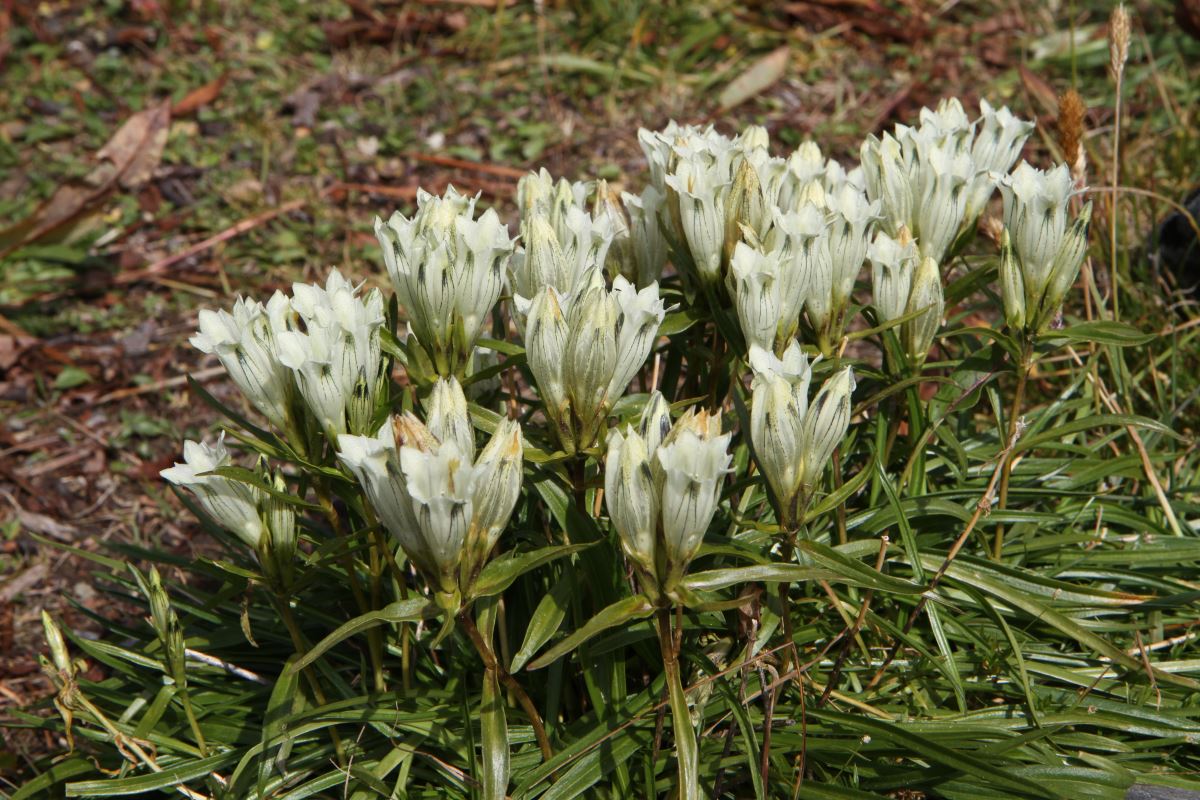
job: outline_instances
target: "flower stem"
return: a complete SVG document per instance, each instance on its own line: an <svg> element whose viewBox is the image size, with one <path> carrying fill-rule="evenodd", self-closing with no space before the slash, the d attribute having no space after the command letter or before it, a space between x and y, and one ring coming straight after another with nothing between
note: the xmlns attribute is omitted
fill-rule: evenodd
<svg viewBox="0 0 1200 800"><path fill-rule="evenodd" d="M348 551L343 551L340 558L356 604L361 614L378 609L375 581L375 552L372 544L372 562L371 566L372 584L372 599L377 601L375 605L370 605L359 583L354 558ZM382 631L376 628L367 632L368 638L368 648L372 664L372 672L376 689L384 692L383 649ZM319 503L335 536L345 538L347 533L326 486L319 482L315 488Z"/></svg>
<svg viewBox="0 0 1200 800"><path fill-rule="evenodd" d="M500 664L493 651L478 629L468 610L463 610L458 614L457 619L483 661L486 669L495 671L501 681L515 696L529 720L532 727L544 760L548 761L555 755L546 733L543 721L536 707L520 683Z"/></svg>
<svg viewBox="0 0 1200 800"><path fill-rule="evenodd" d="M302 657L308 652L308 646L291 610L289 599L281 594L276 597L280 615L290 635L296 654ZM313 700L320 706L327 705L327 699L314 672L311 667L307 667L301 671L309 685ZM339 765L345 765L346 761L344 749L340 736L335 727L330 726L329 734L336 753Z"/></svg>
<svg viewBox="0 0 1200 800"><path fill-rule="evenodd" d="M676 636L672 636L671 609L665 606L658 609L656 619L672 721L678 770L679 800L700 800L698 773L698 746L682 683L678 659L678 648Z"/></svg>
<svg viewBox="0 0 1200 800"><path fill-rule="evenodd" d="M1010 453L1014 445L1029 374L1032 365L1033 345L1032 339L1027 339L1022 347L1022 354L1018 369L1018 379L1009 416L1007 431L1002 444L1005 451ZM1012 457L1003 458L998 497L999 507L1002 511L1006 507L1012 467ZM1002 557L1005 529L1002 523L996 526L992 551L993 560L1000 561Z"/></svg>

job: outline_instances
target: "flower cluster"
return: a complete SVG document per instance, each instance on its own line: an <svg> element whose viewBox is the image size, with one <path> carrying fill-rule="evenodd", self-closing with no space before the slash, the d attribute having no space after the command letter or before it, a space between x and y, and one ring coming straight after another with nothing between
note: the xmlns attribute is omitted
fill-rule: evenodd
<svg viewBox="0 0 1200 800"><path fill-rule="evenodd" d="M484 662L488 692L519 688L489 647L501 605L482 601L476 629L471 605L504 592L521 572L604 541L605 525L616 534L636 590L530 661L557 633L556 609L542 604L515 664L538 668L605 627L654 615L664 656L684 797L700 796L683 726L692 724L678 669L680 632L669 611L736 582L721 547L713 568L688 575L716 521L741 523L761 509L790 544L811 535L805 558L819 561L820 510L844 496L817 503L829 470L863 468L862 448L850 448L856 374L914 389L943 366L926 362L946 314L945 275L999 186L1004 201L999 270L1005 320L1028 352L1055 323L1085 256L1091 204L1073 213L1077 190L1065 165L1043 172L1017 160L1033 125L985 103L973 122L956 100L861 145L861 165L848 170L808 141L786 157L772 155L766 129L752 126L736 136L672 123L660 132L639 131L650 179L640 193L620 192L605 181L572 182L539 170L518 183L519 238L513 239L497 213L450 188L441 197L419 192L414 213L374 222L395 304L332 270L323 285L299 283L262 303L239 298L228 311L201 311L194 346L215 356L268 426L237 437L261 458L252 470L235 465L224 443L186 442L183 461L161 474L253 552L279 600L306 584L292 577L335 552L364 614L339 630L442 616L464 627ZM537 552L495 555L519 503L522 533L568 519L565 498L573 495L572 514L609 512L590 542L539 543ZM756 579L783 583L775 613L787 614L788 583L810 576L811 563L765 564L788 548L764 549ZM414 575L424 584L416 597L383 606L385 567L401 585ZM296 560L299 532L345 539ZM877 453L885 469L901 428L879 424ZM886 354L879 371L863 364L851 338L875 344ZM505 796L508 750L486 783L488 797ZM666 396L708 399L674 417ZM910 433L910 466L920 467L925 439ZM370 650L378 686L384 683L378 639ZM739 509L720 512L726 488L741 496ZM320 509L324 521L299 526L297 513ZM854 297L867 265L871 299ZM393 384L392 357L406 369L408 381ZM862 486L834 475L846 496Z"/></svg>
<svg viewBox="0 0 1200 800"><path fill-rule="evenodd" d="M1002 175L1012 167L1034 125L1018 118L1006 108L996 109L983 100L980 105L981 118L971 122L958 99L942 100L936 110L922 109L918 127L899 125L881 137L869 136L861 147L861 159L868 197L881 203L883 228L895 238L904 227L915 237L920 255L943 265L963 236L971 233Z"/></svg>
<svg viewBox="0 0 1200 800"><path fill-rule="evenodd" d="M377 217L374 230L381 245L387 271L402 309L406 312L409 334L438 376L463 375L467 369L476 344L501 293L506 266L515 246L495 211L490 209L475 219L475 198L465 197L450 187L442 198L418 191L416 212L411 219L397 212L385 223Z"/></svg>
<svg viewBox="0 0 1200 800"><path fill-rule="evenodd" d="M1041 171L1023 162L1001 184L1004 206L1004 229L1000 267L1000 277L1004 300L1006 321L1014 330L1024 330L1036 335L1053 323L1068 291L1077 278L1086 252L1088 227L1092 205L1088 202L1068 227L1068 205L1075 188L1067 166L1061 164L1049 171Z"/></svg>
<svg viewBox="0 0 1200 800"><path fill-rule="evenodd" d="M834 450L845 436L851 417L850 400L855 384L851 367L843 368L825 382L810 405L808 396L812 370L798 343L793 340L781 358L757 346L751 348L750 363L754 374L750 434L757 462L768 482L782 523L790 528L799 522Z"/></svg>
<svg viewBox="0 0 1200 800"><path fill-rule="evenodd" d="M466 398L456 378L439 379L429 401L426 423L409 413L390 418L373 436L343 435L338 438L338 459L358 481L386 529L396 538L408 559L424 574L444 608L455 611L489 557L514 508L521 486L523 445L518 424L502 419L486 446L477 454Z"/></svg>
<svg viewBox="0 0 1200 800"><path fill-rule="evenodd" d="M592 268L573 294L563 296L553 285L540 289L530 304L525 325L527 357L555 435L565 451L571 453L590 447L607 414L646 360L666 312L655 282L638 292L622 275L617 277L611 290L607 288L598 269Z"/></svg>
<svg viewBox="0 0 1200 800"><path fill-rule="evenodd" d="M638 574L641 588L651 596L669 595L675 589L698 550L718 506L721 486L730 464L729 433L722 434L720 416L690 409L672 426L668 405L659 392L653 393L636 428L628 425L624 431L614 430L609 434L604 483L606 504L623 549Z"/></svg>

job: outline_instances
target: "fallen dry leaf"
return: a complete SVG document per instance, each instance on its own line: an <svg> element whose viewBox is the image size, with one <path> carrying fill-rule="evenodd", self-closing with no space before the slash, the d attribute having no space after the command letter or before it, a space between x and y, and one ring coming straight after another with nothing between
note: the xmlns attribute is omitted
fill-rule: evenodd
<svg viewBox="0 0 1200 800"><path fill-rule="evenodd" d="M725 87L718 98L721 111L726 111L757 95L771 86L784 75L789 59L790 50L786 45L775 50L758 60Z"/></svg>
<svg viewBox="0 0 1200 800"><path fill-rule="evenodd" d="M28 217L0 233L0 258L23 245L33 242L77 222L96 207L117 187L130 189L148 180L159 163L167 138L171 113L169 100L136 113L128 119L96 154L97 166L82 180L64 183Z"/></svg>
<svg viewBox="0 0 1200 800"><path fill-rule="evenodd" d="M172 107L170 115L174 118L179 118L195 112L199 108L210 104L219 96L227 81L229 73L225 72L215 79L191 91Z"/></svg>

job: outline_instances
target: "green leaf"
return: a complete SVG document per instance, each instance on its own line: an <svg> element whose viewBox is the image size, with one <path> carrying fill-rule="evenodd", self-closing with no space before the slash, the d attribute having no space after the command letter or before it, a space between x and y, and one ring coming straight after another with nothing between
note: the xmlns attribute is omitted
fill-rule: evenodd
<svg viewBox="0 0 1200 800"><path fill-rule="evenodd" d="M1113 320L1101 320L1068 325L1062 329L1044 334L1047 340L1064 340L1069 343L1082 342L1091 342L1119 347L1125 347L1145 345L1159 338L1156 333L1145 333L1126 323Z"/></svg>
<svg viewBox="0 0 1200 800"><path fill-rule="evenodd" d="M478 339L477 346L495 351L511 357L515 356L524 355L525 350L522 346L514 343L485 337Z"/></svg>
<svg viewBox="0 0 1200 800"><path fill-rule="evenodd" d="M1020 438L1013 452L1020 452L1052 442L1058 442L1068 435L1100 427L1123 427L1128 426L1139 427L1169 436L1182 441L1184 437L1160 422L1143 416L1130 414L1098 414L1067 422L1027 438Z"/></svg>
<svg viewBox="0 0 1200 800"><path fill-rule="evenodd" d="M693 307L669 313L665 316L663 321L660 325L658 333L661 336L669 336L684 332L698 322L703 321L707 316L702 309Z"/></svg>
<svg viewBox="0 0 1200 800"><path fill-rule="evenodd" d="M529 664L528 670L537 670L548 665L562 656L572 651L601 632L635 620L647 618L654 611L653 605L642 594L617 601L599 612L581 627Z"/></svg>
<svg viewBox="0 0 1200 800"><path fill-rule="evenodd" d="M286 668L290 671L300 671L320 657L332 647L350 637L383 624L394 624L404 622L411 622L436 617L441 610L432 602L422 597L394 602L378 611L365 613L347 622L321 640L298 661Z"/></svg>
<svg viewBox="0 0 1200 800"><path fill-rule="evenodd" d="M87 760L77 755L52 766L37 777L31 780L10 796L8 800L37 800L51 796L50 789L68 779L87 773L95 771L95 767Z"/></svg>
<svg viewBox="0 0 1200 800"><path fill-rule="evenodd" d="M89 382L92 380L91 375L81 368L73 366L67 366L61 370L54 380L54 388L62 390L74 388Z"/></svg>
<svg viewBox="0 0 1200 800"><path fill-rule="evenodd" d="M480 712L482 756L483 800L505 800L509 781L510 759L507 726L505 716L504 699L499 684L497 669L485 669Z"/></svg>
<svg viewBox="0 0 1200 800"><path fill-rule="evenodd" d="M65 793L69 797L105 797L135 795L173 787L208 775L236 761L240 754L236 749L205 758L165 767L159 772L119 779L87 781L67 784Z"/></svg>
<svg viewBox="0 0 1200 800"><path fill-rule="evenodd" d="M758 582L770 583L793 582L798 583L811 580L836 580L839 576L832 571L816 567L793 564L776 563L772 564L724 568L700 572L686 576L682 582L687 589L694 592L713 591L739 584Z"/></svg>
<svg viewBox="0 0 1200 800"><path fill-rule="evenodd" d="M554 545L523 553L516 554L510 553L494 559L485 566L471 587L469 594L472 599L493 596L501 593L523 574L559 558L587 549L596 543L592 542L573 545Z"/></svg>
<svg viewBox="0 0 1200 800"><path fill-rule="evenodd" d="M573 584L567 580L558 580L540 601L532 616L521 646L512 659L510 672L518 672L545 643L556 634L566 616Z"/></svg>
<svg viewBox="0 0 1200 800"><path fill-rule="evenodd" d="M921 594L926 590L922 585L887 575L826 545L810 540L803 540L798 543L798 548L805 558L816 563L835 576L833 579L883 592L902 594Z"/></svg>
<svg viewBox="0 0 1200 800"><path fill-rule="evenodd" d="M872 473L872 468L875 462L875 455L872 453L871 460L861 469L858 474L831 493L827 495L806 512L805 517L810 520L815 519L827 512L837 508L860 490L870 477Z"/></svg>
<svg viewBox="0 0 1200 800"><path fill-rule="evenodd" d="M298 694L299 671L290 667L298 658L294 654L276 681L268 700L261 738L261 752L258 765L258 789L260 796L267 796L266 786L275 768L282 774L286 774L285 761L291 746L291 740L283 741L277 751L272 752L270 746L271 742L284 737L287 731L287 722L294 712Z"/></svg>

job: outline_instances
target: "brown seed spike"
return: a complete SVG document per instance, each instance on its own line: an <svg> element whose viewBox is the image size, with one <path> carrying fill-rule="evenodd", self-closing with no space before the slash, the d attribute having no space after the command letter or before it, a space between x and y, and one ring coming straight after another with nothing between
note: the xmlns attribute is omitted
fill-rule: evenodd
<svg viewBox="0 0 1200 800"><path fill-rule="evenodd" d="M1128 58L1131 34L1131 24L1129 15L1123 3L1118 3L1110 18L1109 25L1109 37L1110 67L1114 76L1120 75L1123 71Z"/></svg>
<svg viewBox="0 0 1200 800"><path fill-rule="evenodd" d="M1082 143L1084 117L1087 109L1080 94L1074 89L1070 89L1059 97L1057 128L1058 128L1058 141L1063 153L1063 160L1070 165L1077 161Z"/></svg>

